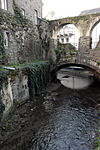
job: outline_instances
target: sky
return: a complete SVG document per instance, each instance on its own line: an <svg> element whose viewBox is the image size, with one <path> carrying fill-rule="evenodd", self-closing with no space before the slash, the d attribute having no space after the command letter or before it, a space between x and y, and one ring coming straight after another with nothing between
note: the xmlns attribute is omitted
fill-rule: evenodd
<svg viewBox="0 0 100 150"><path fill-rule="evenodd" d="M100 7L100 0L42 0L43 4L43 17L45 18L48 14L48 12L52 11L56 12L55 13L56 18L66 17L77 16L83 11L86 10Z"/></svg>

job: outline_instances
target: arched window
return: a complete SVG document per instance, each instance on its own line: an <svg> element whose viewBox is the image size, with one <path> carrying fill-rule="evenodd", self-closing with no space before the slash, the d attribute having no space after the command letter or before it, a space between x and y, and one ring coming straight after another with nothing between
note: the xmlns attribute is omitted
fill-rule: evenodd
<svg viewBox="0 0 100 150"><path fill-rule="evenodd" d="M9 35L10 37L9 32L5 31L4 34L4 46L6 50L9 46Z"/></svg>

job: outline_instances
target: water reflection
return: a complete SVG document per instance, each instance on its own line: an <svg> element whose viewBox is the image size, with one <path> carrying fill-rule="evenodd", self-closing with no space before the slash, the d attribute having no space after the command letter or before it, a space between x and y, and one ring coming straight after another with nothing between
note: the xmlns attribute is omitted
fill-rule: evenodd
<svg viewBox="0 0 100 150"><path fill-rule="evenodd" d="M66 68L64 69L62 69L58 72L57 79L59 79L62 85L64 85L66 87L74 89L83 89L89 86L93 83L93 75L90 71L84 70L82 68L82 71L80 67L80 69L73 68L75 69Z"/></svg>

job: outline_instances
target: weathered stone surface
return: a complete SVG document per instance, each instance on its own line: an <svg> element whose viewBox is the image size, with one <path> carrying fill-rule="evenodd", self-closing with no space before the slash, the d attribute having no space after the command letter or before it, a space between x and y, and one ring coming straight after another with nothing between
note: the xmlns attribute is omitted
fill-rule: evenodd
<svg viewBox="0 0 100 150"><path fill-rule="evenodd" d="M35 1L37 0L32 1L28 0L29 1L17 0L8 0L8 10L6 11L2 9L0 9L0 18L1 26L0 24L1 30L0 31L3 35L2 39L0 36L0 39L4 45L3 52L4 50L4 52L0 58L0 63L7 64L15 64L33 61L35 59L47 59L49 49L50 33L49 27L49 23L40 19L42 16L42 2L41 0ZM37 18L37 26L35 23L36 15L35 17L35 12L36 10L38 15ZM24 9L25 11L25 16L22 15L21 10ZM0 2L0 6L1 8L1 4Z"/></svg>
<svg viewBox="0 0 100 150"><path fill-rule="evenodd" d="M13 78L11 82L11 86L12 90L13 100L14 102L18 101L19 102L24 101L29 99L29 93L28 80L28 76L25 75L21 72L19 72L16 76L15 74L15 78L12 74L12 78Z"/></svg>
<svg viewBox="0 0 100 150"><path fill-rule="evenodd" d="M4 45L4 54L3 63L8 64L16 64L20 63L33 61L35 59L47 59L49 49L50 45L50 36L49 23L43 21L39 21L39 25L38 26L34 25L33 26L29 20L27 20L27 22L23 27L22 24L18 24L16 20L11 14L5 13L3 14L2 10L2 17L6 16L7 17L9 18L10 17L8 24L7 23L8 19L7 21L5 17L5 24L1 25L1 30L0 32L5 36L0 40L4 41L2 40L6 41L7 45ZM16 23L13 28L13 22L15 22ZM10 29L9 27L10 25Z"/></svg>
<svg viewBox="0 0 100 150"><path fill-rule="evenodd" d="M91 49L92 40L91 37L87 36L83 37L80 37L79 42L79 52L82 53L86 52L90 49Z"/></svg>
<svg viewBox="0 0 100 150"><path fill-rule="evenodd" d="M50 49L48 54L48 58L54 62L56 62L56 54L54 50L57 48L57 41L53 39L51 39L50 42Z"/></svg>
<svg viewBox="0 0 100 150"><path fill-rule="evenodd" d="M26 18L32 21L34 25L35 21L35 11L36 9L39 18L42 18L42 0L31 0L33 1L29 0L15 0L15 1L19 8L25 10L25 14ZM7 4L8 10L7 11L13 14L14 14L13 5L13 0L7 0ZM1 4L1 0L0 3L0 8L2 8Z"/></svg>
<svg viewBox="0 0 100 150"><path fill-rule="evenodd" d="M2 101L5 107L5 109L3 115L4 116L8 113L9 113L10 108L13 106L13 97L11 83L11 78L8 78L6 82L4 84L3 82L2 92L1 90Z"/></svg>
<svg viewBox="0 0 100 150"><path fill-rule="evenodd" d="M51 35L53 39L57 39L57 35L61 28L66 25L69 24L71 24L76 25L74 26L78 29L80 36L79 49L83 49L82 50L84 49L86 52L86 50L91 48L91 39L90 37L92 36L92 32L95 26L96 26L100 19L100 13L96 13L98 14L93 14L80 16L70 17L59 19L50 21L50 23Z"/></svg>
<svg viewBox="0 0 100 150"><path fill-rule="evenodd" d="M6 116L9 112L11 108L12 106L13 108L13 104L18 102L19 103L23 103L21 102L25 101L29 99L29 92L28 81L28 77L21 72L23 71L19 71L19 72L16 73L16 72L8 74L7 77L7 78L3 83L2 87L1 94L2 99L1 99L5 107L5 109L3 113L4 118L5 116L5 114Z"/></svg>

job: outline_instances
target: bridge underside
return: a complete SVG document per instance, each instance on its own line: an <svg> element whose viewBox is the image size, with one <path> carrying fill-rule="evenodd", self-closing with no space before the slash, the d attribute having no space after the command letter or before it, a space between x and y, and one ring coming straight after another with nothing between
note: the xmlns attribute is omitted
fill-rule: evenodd
<svg viewBox="0 0 100 150"><path fill-rule="evenodd" d="M96 78L100 79L100 74L99 70L95 67L89 64L81 63L68 63L64 64L57 66L57 71L59 71L61 69L71 66L81 67L92 72Z"/></svg>

